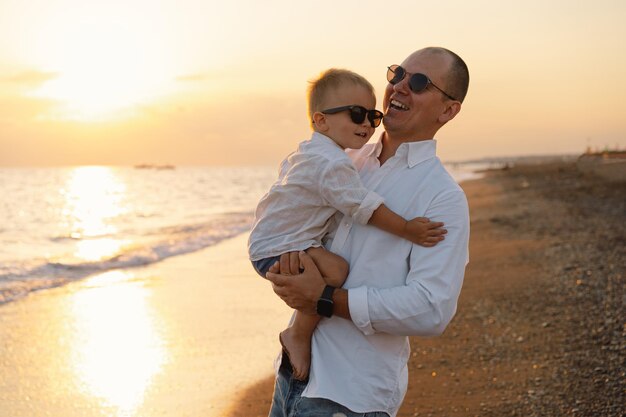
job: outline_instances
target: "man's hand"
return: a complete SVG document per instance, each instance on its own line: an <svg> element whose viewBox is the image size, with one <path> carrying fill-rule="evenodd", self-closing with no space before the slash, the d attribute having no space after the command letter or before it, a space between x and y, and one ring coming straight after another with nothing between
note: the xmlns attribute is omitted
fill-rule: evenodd
<svg viewBox="0 0 626 417"><path fill-rule="evenodd" d="M272 282L274 292L289 306L305 314L312 315L316 315L317 302L323 291L326 284L312 258L302 250L301 252L291 252L282 255L280 262L275 264L266 275L267 279ZM300 265L305 271L299 274Z"/></svg>

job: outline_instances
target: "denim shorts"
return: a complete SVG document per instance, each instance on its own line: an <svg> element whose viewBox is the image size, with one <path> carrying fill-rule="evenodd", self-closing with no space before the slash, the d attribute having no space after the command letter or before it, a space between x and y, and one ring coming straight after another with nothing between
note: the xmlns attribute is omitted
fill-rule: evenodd
<svg viewBox="0 0 626 417"><path fill-rule="evenodd" d="M276 262L280 260L280 256L281 255L262 259L256 261L252 261L252 264L257 273L262 277L265 278L268 271L271 266Z"/></svg>
<svg viewBox="0 0 626 417"><path fill-rule="evenodd" d="M308 382L295 379L292 374L292 369L287 355L283 353L280 368L275 383L273 399L269 417L328 417L332 416L353 417L390 417L386 412L380 412L356 413L337 403L324 398L310 398L301 396Z"/></svg>

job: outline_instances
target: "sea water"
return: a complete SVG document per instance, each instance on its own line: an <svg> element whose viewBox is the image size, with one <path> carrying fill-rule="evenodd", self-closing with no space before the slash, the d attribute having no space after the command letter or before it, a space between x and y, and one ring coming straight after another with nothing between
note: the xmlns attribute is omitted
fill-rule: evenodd
<svg viewBox="0 0 626 417"><path fill-rule="evenodd" d="M32 292L57 286L98 273L119 268L129 268L156 263L166 258L196 251L250 230L256 203L276 179L277 167L179 167L172 169L91 166L57 168L0 168L0 304L20 298ZM477 176L474 172L479 167L456 164L447 167L458 182Z"/></svg>

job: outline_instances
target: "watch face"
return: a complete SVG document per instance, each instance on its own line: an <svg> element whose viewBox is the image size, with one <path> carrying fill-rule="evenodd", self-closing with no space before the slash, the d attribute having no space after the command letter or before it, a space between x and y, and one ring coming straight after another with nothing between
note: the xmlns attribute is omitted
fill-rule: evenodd
<svg viewBox="0 0 626 417"><path fill-rule="evenodd" d="M331 317L333 312L333 302L330 300L324 299L320 299L317 303L317 313L322 316L327 317Z"/></svg>

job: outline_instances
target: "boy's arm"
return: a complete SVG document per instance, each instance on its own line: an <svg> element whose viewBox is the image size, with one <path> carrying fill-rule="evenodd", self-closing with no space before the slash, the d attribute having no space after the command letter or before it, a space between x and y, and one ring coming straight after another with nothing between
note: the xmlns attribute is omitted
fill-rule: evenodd
<svg viewBox="0 0 626 417"><path fill-rule="evenodd" d="M425 218L417 218L407 221L383 205L383 198L374 192L365 188L355 167L346 161L338 160L327 164L319 177L319 193L328 204L361 224L370 224L383 230L425 247L432 247L442 240L446 231L442 229L443 223L433 223Z"/></svg>
<svg viewBox="0 0 626 417"><path fill-rule="evenodd" d="M448 232L442 228L443 223L439 222L430 222L428 218L418 217L408 221L391 210L382 203L373 213L369 220L368 224L408 240L416 244L427 247L432 247L444 239L444 234Z"/></svg>

